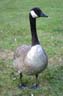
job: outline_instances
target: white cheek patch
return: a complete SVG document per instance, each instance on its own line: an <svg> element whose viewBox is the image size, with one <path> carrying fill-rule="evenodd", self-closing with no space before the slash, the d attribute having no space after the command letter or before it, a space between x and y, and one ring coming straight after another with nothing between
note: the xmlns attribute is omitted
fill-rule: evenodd
<svg viewBox="0 0 63 96"><path fill-rule="evenodd" d="M34 18L38 17L36 13L32 10L31 12L31 16Z"/></svg>

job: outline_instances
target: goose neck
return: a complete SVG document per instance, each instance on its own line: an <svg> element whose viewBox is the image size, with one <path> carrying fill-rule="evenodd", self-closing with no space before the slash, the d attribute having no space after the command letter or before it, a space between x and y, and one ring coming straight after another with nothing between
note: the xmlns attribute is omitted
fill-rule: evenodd
<svg viewBox="0 0 63 96"><path fill-rule="evenodd" d="M32 39L32 46L35 46L33 45L39 44L39 42L36 29L36 18L32 18L32 17L33 16L29 15L30 22L30 26Z"/></svg>

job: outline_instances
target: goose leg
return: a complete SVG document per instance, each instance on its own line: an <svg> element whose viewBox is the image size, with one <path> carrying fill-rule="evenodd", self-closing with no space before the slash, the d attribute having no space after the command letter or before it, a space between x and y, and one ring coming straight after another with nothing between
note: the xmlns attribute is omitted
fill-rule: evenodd
<svg viewBox="0 0 63 96"><path fill-rule="evenodd" d="M20 73L20 81L19 88L23 88L27 86L22 82L22 77L23 77L22 73Z"/></svg>
<svg viewBox="0 0 63 96"><path fill-rule="evenodd" d="M35 84L31 87L34 89L38 88L39 84L38 79L38 74L35 75L36 79L36 84Z"/></svg>
<svg viewBox="0 0 63 96"><path fill-rule="evenodd" d="M22 78L23 76L21 72L20 75L20 82L22 86Z"/></svg>
<svg viewBox="0 0 63 96"><path fill-rule="evenodd" d="M39 85L38 78L38 74L36 74L36 89Z"/></svg>

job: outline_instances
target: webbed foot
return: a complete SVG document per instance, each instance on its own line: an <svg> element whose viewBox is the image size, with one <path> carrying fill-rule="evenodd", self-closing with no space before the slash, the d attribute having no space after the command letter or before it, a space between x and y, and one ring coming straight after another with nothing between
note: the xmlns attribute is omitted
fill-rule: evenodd
<svg viewBox="0 0 63 96"><path fill-rule="evenodd" d="M28 87L24 84L21 84L17 86L21 89L24 89Z"/></svg>
<svg viewBox="0 0 63 96"><path fill-rule="evenodd" d="M35 89L39 88L39 85L37 84L33 84L35 85L31 85L33 86L30 88Z"/></svg>

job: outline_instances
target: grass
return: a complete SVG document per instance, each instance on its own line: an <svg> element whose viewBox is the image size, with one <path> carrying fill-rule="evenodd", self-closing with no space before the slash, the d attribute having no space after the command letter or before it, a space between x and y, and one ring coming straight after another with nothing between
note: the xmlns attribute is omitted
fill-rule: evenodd
<svg viewBox="0 0 63 96"><path fill-rule="evenodd" d="M30 94L34 94L34 96L63 96L63 1L61 0L35 0L37 1L31 0L0 0L0 96L30 96ZM15 72L13 68L12 67L12 60L13 52L16 48L18 46L24 43L29 44L31 43L30 29L29 26L28 13L31 8L37 6L38 6L46 12L44 13L47 13L49 17L46 19L47 18L43 18L37 19L37 23L38 35L40 39L41 44L45 49L47 53L49 58L49 62L48 67L44 72L40 74L39 79L41 88L35 90L31 89L27 89L20 90L17 86L19 82L19 76L16 76L16 77L15 81L14 78L12 74L10 73ZM35 82L35 78L30 76L26 76L26 74L23 78L23 81L27 83L29 86ZM16 42L15 40L16 38Z"/></svg>

